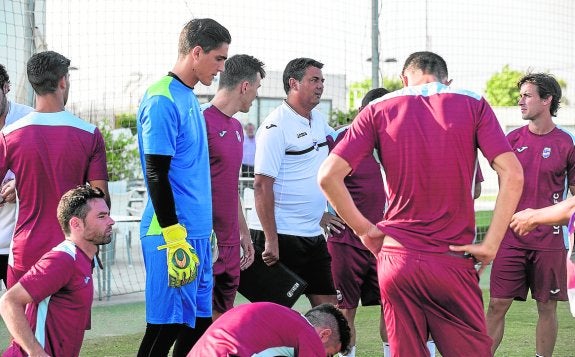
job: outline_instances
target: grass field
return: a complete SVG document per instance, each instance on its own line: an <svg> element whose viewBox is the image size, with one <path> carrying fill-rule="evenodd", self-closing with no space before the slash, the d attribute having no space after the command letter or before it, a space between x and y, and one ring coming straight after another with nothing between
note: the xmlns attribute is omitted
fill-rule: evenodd
<svg viewBox="0 0 575 357"><path fill-rule="evenodd" d="M145 307L142 294L133 294L129 296L114 296L110 302L97 302L92 310L92 329L87 331L81 354L84 357L126 357L136 355L145 327ZM508 313L504 339L495 357L512 357L535 356L534 334L537 317L537 311L535 302L529 298L526 302L514 302ZM368 357L381 356L381 342L379 336L379 307L360 307L357 312L356 325L358 332L358 357ZM561 302L558 307L559 323L559 331L554 356L559 357L575 357L575 319L571 316L567 303ZM486 305L489 298L488 288L490 271L486 271L482 276L480 284L484 291L484 298ZM4 323L0 321L0 350L8 345L8 335ZM302 297L293 308L299 311L305 311L310 307L306 299ZM241 304L247 302L242 296L238 296L236 303Z"/></svg>
<svg viewBox="0 0 575 357"><path fill-rule="evenodd" d="M135 355L142 337L145 326L145 307L143 301L129 303L115 304L99 304L93 308L92 321L92 330L87 331L81 355L85 357L126 357ZM532 299L525 302L515 302L508 313L504 339L495 357L513 357L534 356L535 352L534 332L537 315L536 305ZM378 331L379 321L379 307L360 307L357 312L356 325L358 329L358 357L366 357L381 356L381 344ZM560 303L558 310L560 328L554 356L559 357L575 357L575 318L571 317L567 303ZM8 344L7 332L3 323L0 323L0 339L2 348ZM305 311L310 307L306 299L300 299L294 308L300 311ZM246 303L245 299L239 296L237 303ZM484 299L488 302L488 293L485 289Z"/></svg>
<svg viewBox="0 0 575 357"><path fill-rule="evenodd" d="M141 340L145 324L143 320L144 310L144 304L140 302L120 305L95 307L93 317L93 330L87 333L82 352L82 356L90 357L117 356L134 356ZM502 357L513 357L534 356L535 352L534 332L537 315L536 306L533 300L522 303L515 302L508 313L504 339L496 355ZM358 329L358 357L364 357L381 356L381 344L378 331L379 321L379 307L362 307L358 309L356 325ZM575 357L575 320L569 313L567 303L560 303L558 308L560 329L554 356L559 357ZM307 301L301 299L295 307L301 311L308 309ZM487 291L484 298L488 299Z"/></svg>

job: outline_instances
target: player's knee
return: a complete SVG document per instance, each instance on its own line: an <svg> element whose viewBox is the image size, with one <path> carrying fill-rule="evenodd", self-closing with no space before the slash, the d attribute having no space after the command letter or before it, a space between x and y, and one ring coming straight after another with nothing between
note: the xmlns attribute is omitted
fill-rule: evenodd
<svg viewBox="0 0 575 357"><path fill-rule="evenodd" d="M490 299L488 307L487 314L491 316L500 316L505 315L511 305L511 304L513 300L511 299L503 299L494 298Z"/></svg>
<svg viewBox="0 0 575 357"><path fill-rule="evenodd" d="M552 300L545 302L539 302L538 300L537 304L538 314L541 316L552 317L556 316L557 301L550 301Z"/></svg>

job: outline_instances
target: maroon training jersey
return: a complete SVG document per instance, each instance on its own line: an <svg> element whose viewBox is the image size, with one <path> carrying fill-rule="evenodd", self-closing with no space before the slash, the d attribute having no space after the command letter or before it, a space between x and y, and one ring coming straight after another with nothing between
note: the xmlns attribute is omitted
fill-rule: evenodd
<svg viewBox="0 0 575 357"><path fill-rule="evenodd" d="M213 228L218 240L218 245L227 246L240 244L238 216L238 184L243 152L243 131L241 123L236 119L223 113L212 105L203 111L206 122L208 136L212 197Z"/></svg>
<svg viewBox="0 0 575 357"><path fill-rule="evenodd" d="M26 316L38 340L46 352L52 356L78 356L82 345L85 330L90 329L90 321L94 287L92 280L92 260L71 242L66 240L47 253L18 281L31 296L34 302L27 305ZM22 350L19 345L13 342L2 356L28 356Z"/></svg>
<svg viewBox="0 0 575 357"><path fill-rule="evenodd" d="M569 186L575 186L575 136L557 126L552 131L544 135L532 134L527 125L509 132L507 137L523 168L524 174L524 185L523 192L516 211L528 208L537 209L552 205L564 200L567 196ZM511 229L507 230L503 243L515 247L539 250L560 250L565 249L565 241L567 237L566 227L558 226L539 225L532 231L524 236L518 236Z"/></svg>
<svg viewBox="0 0 575 357"><path fill-rule="evenodd" d="M473 198L473 185L477 163L477 148L491 162L496 156L512 150L488 102L472 92L455 90L437 82L406 88L389 94L365 108L352 123L344 138L332 152L346 160L355 171L362 159L371 154L376 147L385 172L388 192L388 207L383 221L378 224L378 228L398 241L406 248L430 252L447 252L449 244L460 245L473 243L475 235L475 224Z"/></svg>
<svg viewBox="0 0 575 357"><path fill-rule="evenodd" d="M382 220L386 201L384 184L381 169L379 164L373 155L368 155L361 161L351 175L346 176L344 180L346 186L349 191L352 198L359 211L371 222L375 224ZM368 250L350 227L347 226L341 233L332 232L328 239L334 242L350 245L361 249ZM347 131L348 126L340 129L327 138L328 145L331 150L341 141Z"/></svg>
<svg viewBox="0 0 575 357"><path fill-rule="evenodd" d="M0 177L3 177L8 169L12 170L16 177L16 187L19 193L19 212L14 234L12 251L14 259L14 269L26 271L45 253L58 244L65 238L57 219L57 206L62 195L70 189L93 180L108 180L105 145L102 135L96 126L86 122L65 111L54 113L44 113L32 112L18 121L2 130L0 138Z"/></svg>
<svg viewBox="0 0 575 357"><path fill-rule="evenodd" d="M266 351L268 356L325 356L326 352L322 342L314 327L298 312L283 306L267 302L259 302L240 305L225 313L213 323L194 346L187 357L224 356L232 355L241 356L249 356Z"/></svg>

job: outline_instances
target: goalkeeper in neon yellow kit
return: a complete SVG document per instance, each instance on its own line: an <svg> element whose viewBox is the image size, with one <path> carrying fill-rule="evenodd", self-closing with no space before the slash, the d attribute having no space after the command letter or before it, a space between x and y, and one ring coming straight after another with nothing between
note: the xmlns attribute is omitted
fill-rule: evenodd
<svg viewBox="0 0 575 357"><path fill-rule="evenodd" d="M141 228L141 238L146 274L146 330L137 356L167 356L173 345L173 356L185 356L211 323L213 283L210 238L212 230L212 205L208 146L205 122L200 110L198 101L192 89L199 82L208 86L216 73L223 70L231 37L225 28L212 19L193 19L183 29L180 36L178 60L172 71L148 88L141 102L137 120L140 157L148 190L149 199L142 217Z"/></svg>

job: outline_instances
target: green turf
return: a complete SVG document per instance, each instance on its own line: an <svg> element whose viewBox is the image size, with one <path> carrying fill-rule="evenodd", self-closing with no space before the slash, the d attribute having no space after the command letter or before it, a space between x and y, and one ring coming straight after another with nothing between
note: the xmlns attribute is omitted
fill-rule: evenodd
<svg viewBox="0 0 575 357"><path fill-rule="evenodd" d="M102 356L126 357L135 355L142 337L145 326L144 316L146 311L142 301L132 303L94 306L92 316L92 330L87 332L83 346L81 356L90 357ZM535 302L530 299L526 302L514 302L508 313L504 339L495 357L514 357L533 356L535 351L534 333L537 314ZM381 356L381 344L378 331L379 325L379 307L360 307L357 312L356 323L358 330L358 337L357 342L358 350L357 357L364 357ZM561 302L558 307L559 323L559 333L554 356L559 357L575 357L575 320L569 313L567 303ZM309 305L306 299L302 297L294 307L301 312L308 309ZM7 335L5 327L1 322L0 327L0 340L3 347L7 345ZM238 297L238 303L245 303L245 299ZM488 298L488 292L484 289L486 302ZM483 282L482 287L487 283Z"/></svg>
<svg viewBox="0 0 575 357"><path fill-rule="evenodd" d="M478 211L475 213L476 221L476 225L478 229L486 229L489 225L491 223L492 215L493 211Z"/></svg>
<svg viewBox="0 0 575 357"><path fill-rule="evenodd" d="M144 324L136 326L135 330L125 331L126 335L120 336L102 336L98 329L105 328L111 335L113 331L121 329L119 326L125 325L127 320L141 317L144 313L143 302L112 307L98 307L94 309L94 319L106 316L110 323L100 327L94 326L95 330L87 334L81 356L133 356L137 350L143 333ZM536 305L532 299L525 302L514 302L508 313L504 339L495 357L514 357L533 356L535 352L534 332L537 316ZM357 357L364 357L381 356L381 344L378 331L379 327L379 307L360 307L357 312L356 323L358 330L358 337L357 342L358 350ZM558 309L560 329L554 356L559 357L575 357L575 320L569 313L567 303L560 303ZM308 309L310 305L303 299L294 307L301 311ZM487 291L485 295L486 303L488 299Z"/></svg>

